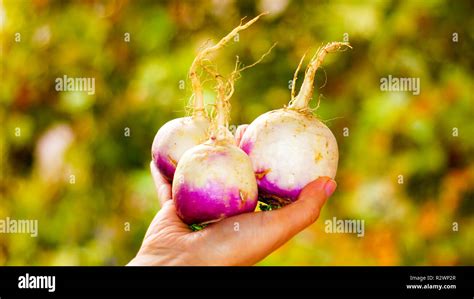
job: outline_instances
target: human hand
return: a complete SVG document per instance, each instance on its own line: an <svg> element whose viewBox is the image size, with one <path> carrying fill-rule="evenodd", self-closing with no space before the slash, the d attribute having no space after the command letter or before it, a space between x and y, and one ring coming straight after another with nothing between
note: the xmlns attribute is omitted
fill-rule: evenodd
<svg viewBox="0 0 474 299"><path fill-rule="evenodd" d="M151 171L162 208L152 220L138 254L128 265L138 266L151 265L224 265L253 265L267 256L289 240L299 232L313 223L318 219L321 208L336 188L336 182L327 177L321 177L307 185L301 192L297 201L289 205L276 210L253 213L248 213L230 217L209 225L205 229L198 231L192 231L177 215L175 206L171 196L171 185L164 179L152 161L150 165ZM246 126L240 126L236 132L236 139L238 143L246 127Z"/></svg>

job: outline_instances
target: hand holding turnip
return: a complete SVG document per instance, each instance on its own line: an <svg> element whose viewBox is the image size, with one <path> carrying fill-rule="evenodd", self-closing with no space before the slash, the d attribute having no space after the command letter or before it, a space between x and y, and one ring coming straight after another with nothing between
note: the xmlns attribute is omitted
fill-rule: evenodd
<svg viewBox="0 0 474 299"><path fill-rule="evenodd" d="M250 213L234 216L209 225L206 229L194 232L177 216L176 207L171 197L171 185L163 177L152 161L150 166L160 202L162 207L153 220L146 234L142 245L137 255L128 265L134 266L165 265L253 265L264 258L285 243L299 232L317 220L323 205L336 188L336 183L328 177L322 177L308 184L301 192L296 203L273 211ZM238 129L239 133L243 129Z"/></svg>
<svg viewBox="0 0 474 299"><path fill-rule="evenodd" d="M295 97L292 89L292 100L287 108L270 112L260 117L249 126L246 133L237 132L239 149L228 129L230 99L234 90L233 83L242 69L236 68L229 79L225 80L217 71L205 63L205 56L221 48L230 38L256 21L258 17L245 24L238 26L214 46L202 51L191 65L190 75L194 93L194 115L188 119L189 125L179 119L174 126L173 121L165 125L156 136L152 150L154 162L150 165L162 206L149 228L141 248L129 265L251 265L262 259L317 219L323 205L336 188L334 178L337 166L337 145L331 131L312 115L307 105L312 97L314 75L326 54L349 45L342 43L331 43L321 49L310 62L300 93ZM213 76L217 83L216 113L209 118L203 108L202 93L196 71L198 65ZM258 194L264 202L284 207L277 210L253 213L245 213L254 211ZM189 225L207 225L206 229L193 232ZM204 121L205 125L197 126L197 121ZM295 204L284 206L297 200ZM168 163L159 163L164 160Z"/></svg>

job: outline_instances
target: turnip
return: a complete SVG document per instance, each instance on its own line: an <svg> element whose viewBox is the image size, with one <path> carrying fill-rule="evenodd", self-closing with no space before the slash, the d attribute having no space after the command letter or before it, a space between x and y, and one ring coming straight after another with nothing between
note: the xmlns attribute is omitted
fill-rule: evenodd
<svg viewBox="0 0 474 299"><path fill-rule="evenodd" d="M237 27L215 45L204 49L197 54L190 68L189 75L191 81L193 93L193 107L191 116L174 119L166 123L160 128L155 136L152 146L152 159L162 175L170 182L172 183L177 164L184 152L193 147L207 140L210 121L205 109L204 104L202 88L198 73L197 71L207 56L220 49L228 43L238 32L247 28L259 19L260 15L248 22Z"/></svg>
<svg viewBox="0 0 474 299"><path fill-rule="evenodd" d="M204 50L197 55L193 62L189 74L191 79L194 99L191 116L174 119L164 124L158 131L155 136L152 146L152 158L156 166L162 175L170 182L173 180L174 175L178 161L186 150L207 140L207 135L210 122L204 107L203 94L198 76L196 70L200 60L203 59Z"/></svg>
<svg viewBox="0 0 474 299"><path fill-rule="evenodd" d="M296 77L304 58L300 62L296 71L292 85L291 100L288 107L268 112L255 119L247 128L241 139L240 147L250 156L257 181L259 190L259 199L271 206L283 206L296 200L300 192L305 185L321 176L335 177L338 163L338 148L336 139L328 127L315 116L308 106L313 94L313 84L316 71L320 66L327 53L334 52L346 47L351 47L348 43L333 42L319 49L313 57L308 65L300 92L295 98L295 85Z"/></svg>
<svg viewBox="0 0 474 299"><path fill-rule="evenodd" d="M191 116L179 118L169 121L161 127L155 136L152 147L152 157L156 166L164 177L170 182L172 183L177 164L183 153L190 148L206 140L209 124L209 120L205 113L196 113Z"/></svg>
<svg viewBox="0 0 474 299"><path fill-rule="evenodd" d="M175 203L178 216L186 223L191 225L196 224L202 225L217 221L223 218L246 212L254 212L258 199L258 190L250 159L235 143L234 137L228 129L228 106L224 90L223 83L219 83L219 97L216 102L217 110L216 122L212 124L210 139L203 144L194 147L185 152L178 164L172 186L172 196Z"/></svg>
<svg viewBox="0 0 474 299"><path fill-rule="evenodd" d="M258 200L258 189L250 158L235 143L234 137L229 130L230 99L234 91L234 81L238 78L241 71L250 67L259 62L269 53L271 49L252 65L239 69L238 58L234 72L227 81L215 69L203 63L203 68L212 75L217 82L217 94L215 114L212 118L209 140L186 151L181 158L176 169L175 178L172 184L172 196L175 203L178 216L186 223L195 228L199 228L207 224L218 221L227 217L255 210ZM234 29L228 36L233 35L259 17Z"/></svg>

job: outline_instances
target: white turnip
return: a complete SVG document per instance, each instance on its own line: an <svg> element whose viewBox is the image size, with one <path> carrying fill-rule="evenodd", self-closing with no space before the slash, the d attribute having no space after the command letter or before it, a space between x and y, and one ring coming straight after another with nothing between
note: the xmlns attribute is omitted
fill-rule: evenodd
<svg viewBox="0 0 474 299"><path fill-rule="evenodd" d="M258 189L251 162L248 156L236 145L232 133L228 130L230 110L230 99L234 91L234 81L238 78L240 71L256 64L255 63L239 70L237 61L236 67L229 80L225 80L212 66L201 64L204 69L213 76L217 83L217 94L215 114L212 119L208 141L204 143L191 148L185 152L178 163L172 185L172 196L175 203L178 216L186 223L193 227L197 227L220 220L227 217L255 210L258 200ZM259 18L258 16L244 25L238 26L222 40L230 39L239 31L246 28Z"/></svg>
<svg viewBox="0 0 474 299"><path fill-rule="evenodd" d="M234 90L232 86L230 93L226 94L226 86L221 78L217 77L218 82L218 97L216 101L217 114L211 126L211 136L208 141L203 144L194 147L185 152L178 164L172 186L172 192L178 216L186 223L191 225L196 224L202 225L217 221L223 218L246 212L253 212L257 204L258 190L250 159L235 143L234 137L228 129L228 120L229 108L228 99Z"/></svg>
<svg viewBox="0 0 474 299"><path fill-rule="evenodd" d="M238 34L238 32L247 28L258 20L261 14L248 22L237 27L215 45L201 50L195 58L190 68L189 75L192 86L194 99L193 104L193 111L191 116L175 119L166 123L160 128L155 136L152 146L152 159L162 175L170 182L172 183L177 164L184 152L196 145L200 144L208 139L210 122L209 118L204 107L203 93L201 83L197 72L198 68L209 55L223 47Z"/></svg>
<svg viewBox="0 0 474 299"><path fill-rule="evenodd" d="M327 53L334 52L346 47L351 47L346 43L333 42L319 49L308 65L300 92L295 98L294 88L297 74L302 63L302 59L295 73L290 104L285 108L268 112L260 116L249 125L242 137L240 146L250 157L257 180L259 189L259 200L274 206L280 206L288 204L296 200L303 187L313 180L321 176L335 177L338 163L338 148L336 139L328 127L315 116L308 106L313 94L313 85L315 74Z"/></svg>

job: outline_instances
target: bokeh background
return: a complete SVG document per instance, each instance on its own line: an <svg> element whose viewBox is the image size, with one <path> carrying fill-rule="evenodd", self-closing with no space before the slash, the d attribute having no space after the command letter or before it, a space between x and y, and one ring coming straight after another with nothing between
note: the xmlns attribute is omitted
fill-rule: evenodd
<svg viewBox="0 0 474 299"><path fill-rule="evenodd" d="M276 0L241 1L89 1L8 0L0 2L1 32L1 146L0 219L39 219L39 237L19 234L0 234L0 265L125 265L136 253L150 221L159 208L149 169L151 143L158 128L167 121L184 115L191 93L187 72L196 53L202 46L216 41L237 25L243 16L253 17L263 11L271 12L218 54L214 61L224 74L233 67L236 54L245 65L257 60L275 41L279 43L262 63L245 72L237 83L232 105L232 125L248 123L266 111L282 107L291 99L288 86L299 60L305 52L312 53L324 42L350 40L354 50L329 55L317 75L315 101L322 93L320 106L316 113L334 132L340 147L340 164L337 177L338 189L323 211L320 220L260 263L264 265L474 265L474 143L473 58L474 22L472 1L298 1ZM365 219L365 235L359 239L355 234L328 234L324 232L324 219ZM381 92L380 77L420 77L421 93L416 97L410 92ZM95 94L55 91L55 79L63 76L95 78ZM214 96L213 83L206 81L206 100L211 103Z"/></svg>

